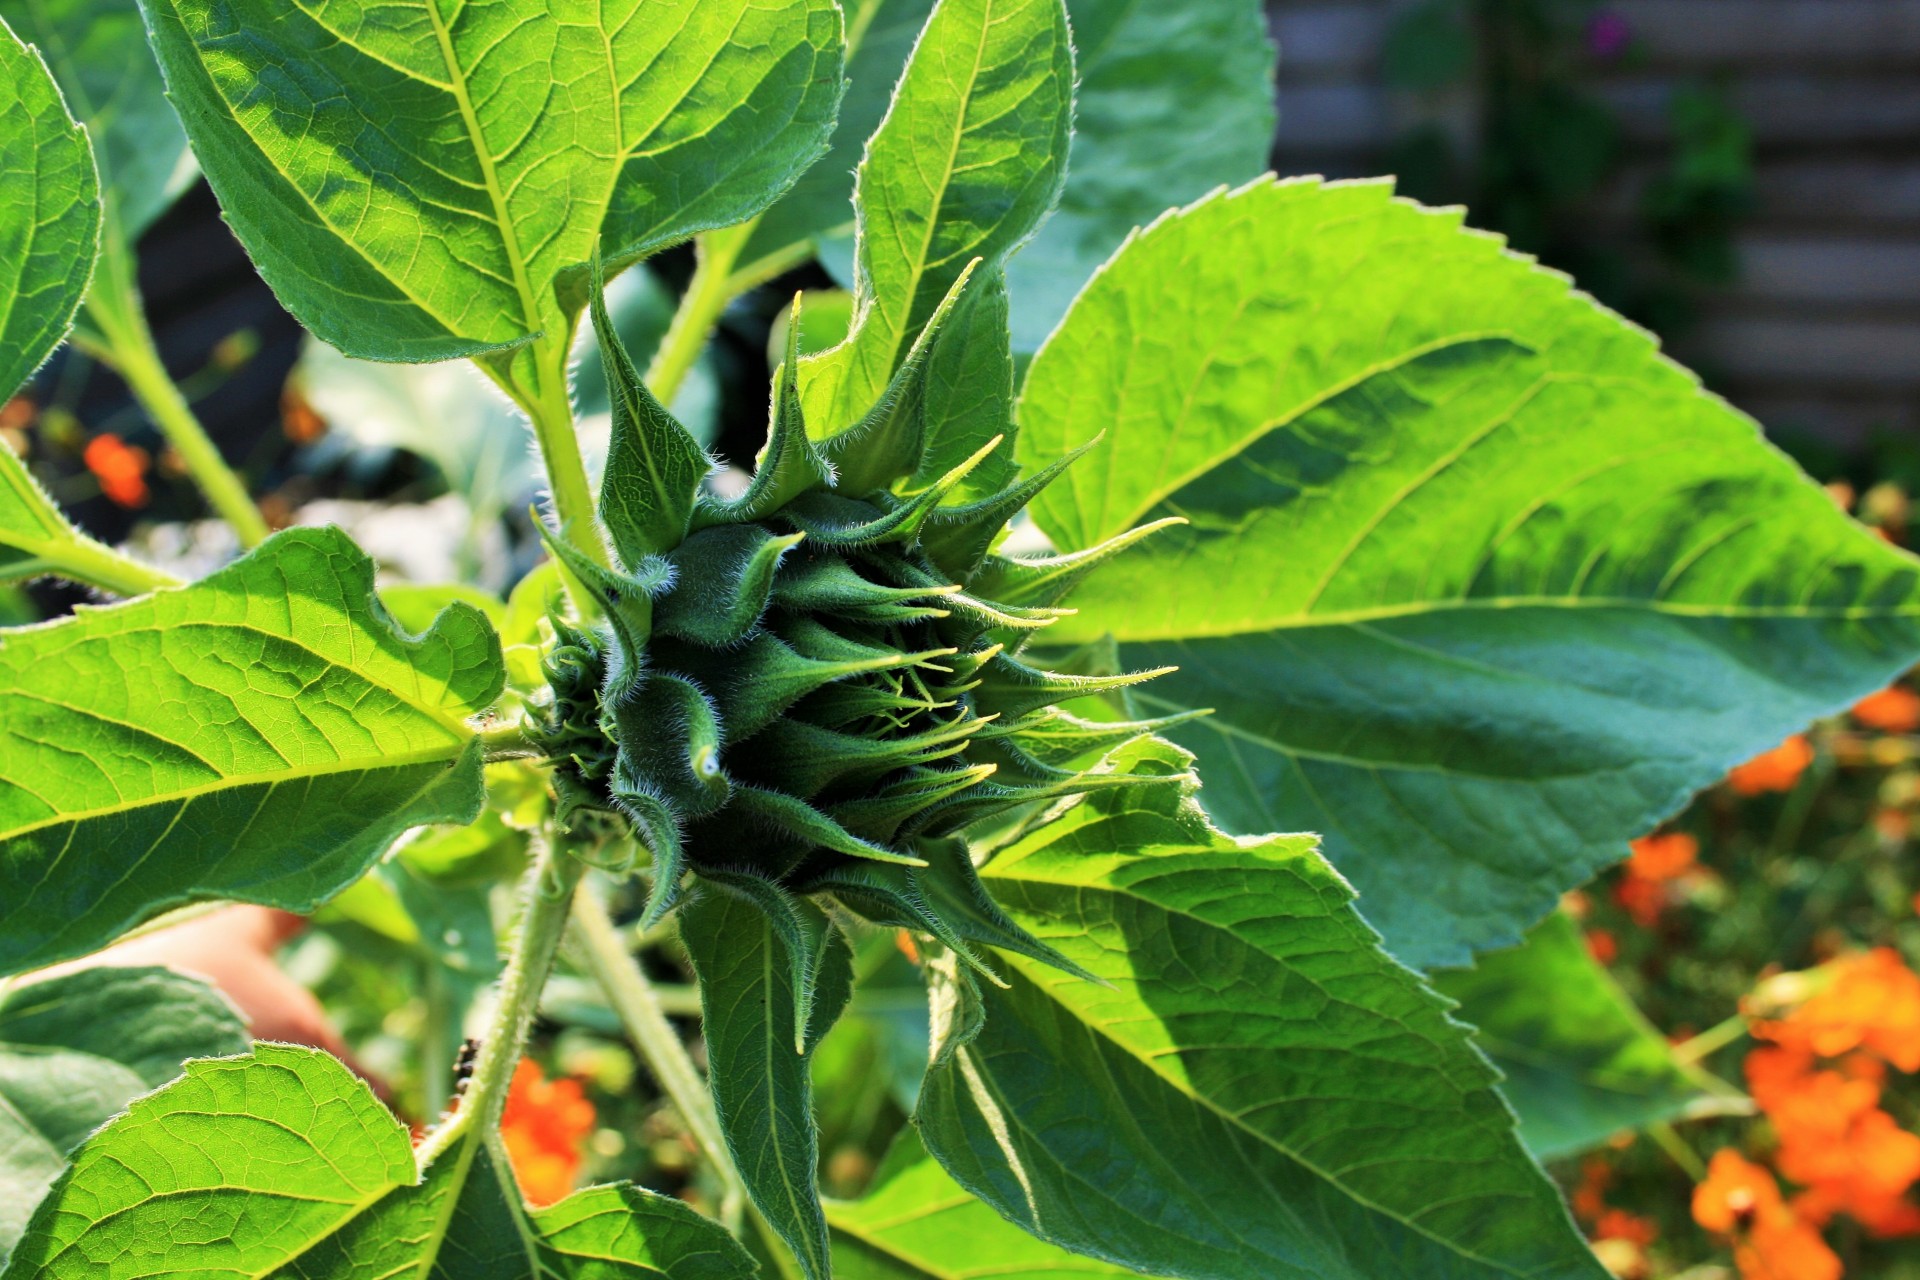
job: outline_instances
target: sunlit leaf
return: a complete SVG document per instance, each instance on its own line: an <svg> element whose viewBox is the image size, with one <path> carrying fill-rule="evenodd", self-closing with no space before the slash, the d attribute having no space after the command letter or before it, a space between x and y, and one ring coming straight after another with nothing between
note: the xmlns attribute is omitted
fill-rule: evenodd
<svg viewBox="0 0 1920 1280"><path fill-rule="evenodd" d="M1744 418L1659 354L1650 338L1450 214L1394 200L1383 183L1261 182L1169 217L1133 241L1089 287L1029 373L1020 412L1022 457L1041 463L1104 432L1106 440L1036 503L1036 520L1063 549L1087 547L1157 516L1186 517L1091 577L1050 641L1118 637L1126 666L1178 665L1138 698L1142 710L1215 709L1175 735L1201 754L1209 809L1234 830L1314 829L1396 954L1420 966L1464 964L1474 951L1513 944L1556 900L1732 765L1886 681L1920 655L1920 584L1913 560L1853 524Z"/></svg>
<svg viewBox="0 0 1920 1280"><path fill-rule="evenodd" d="M1018 955L1000 954L1007 989L982 988L984 1027L935 1062L920 1096L919 1133L957 1181L1020 1225L1062 1247L1146 1272L1202 1280L1500 1280L1518 1276L1596 1280L1605 1275L1578 1235L1555 1188L1521 1144L1492 1072L1441 999L1387 954L1351 906L1351 892L1304 835L1236 839L1220 833L1173 787L1102 791L1002 851L981 872L990 890L1016 921L1103 981L1076 980Z"/></svg>
<svg viewBox="0 0 1920 1280"><path fill-rule="evenodd" d="M247 1031L233 1008L204 984L165 969L104 967L83 970L18 987L0 995L0 1262L22 1234L30 1214L65 1166L67 1153L139 1095L178 1076L185 1059L241 1053L248 1045Z"/></svg>
<svg viewBox="0 0 1920 1280"><path fill-rule="evenodd" d="M416 824L472 820L483 799L480 746L467 719L491 703L504 680L498 642L481 613L457 603L426 634L411 638L396 628L372 594L373 565L338 529L304 529L278 535L251 556L199 583L0 636L0 973L89 952L141 921L182 903L222 897L308 911L353 881L398 834Z"/></svg>

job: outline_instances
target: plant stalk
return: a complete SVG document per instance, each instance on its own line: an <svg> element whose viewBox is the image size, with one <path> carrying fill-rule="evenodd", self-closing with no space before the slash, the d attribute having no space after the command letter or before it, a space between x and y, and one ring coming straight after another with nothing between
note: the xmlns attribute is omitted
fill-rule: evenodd
<svg viewBox="0 0 1920 1280"><path fill-rule="evenodd" d="M89 537L73 536L45 549L42 557L46 572L120 596L129 597L180 585L180 580L165 572L124 555Z"/></svg>
<svg viewBox="0 0 1920 1280"><path fill-rule="evenodd" d="M86 317L96 334L78 336L101 361L116 370L179 457L215 512L233 528L243 546L250 548L265 540L271 530L241 479L227 463L163 365L147 321L137 287L135 255L110 219L103 238L95 278L85 303Z"/></svg>
<svg viewBox="0 0 1920 1280"><path fill-rule="evenodd" d="M530 417L544 464L559 534L567 542L602 566L612 566L596 521L597 504L579 447L568 387L564 350L558 359L548 359L545 352L537 350L531 355L540 371L533 396L514 394ZM512 384L504 384L512 394L516 390Z"/></svg>
<svg viewBox="0 0 1920 1280"><path fill-rule="evenodd" d="M733 270L758 220L699 236L696 242L697 266L668 330L646 374L647 389L663 404L670 404L700 356L727 305L741 290L734 286Z"/></svg>
<svg viewBox="0 0 1920 1280"><path fill-rule="evenodd" d="M720 1129L710 1093L666 1015L658 991L636 963L620 931L595 893L582 891L573 904L574 922L590 967L635 1048L683 1120L702 1153L726 1187L728 1199L744 1202L757 1231L785 1280L803 1280L785 1242L752 1204Z"/></svg>
<svg viewBox="0 0 1920 1280"><path fill-rule="evenodd" d="M462 1103L455 1115L434 1131L418 1149L419 1164L424 1170L469 1132L487 1133L498 1126L505 1106L508 1089L536 1013L539 994L561 942L584 864L559 850L549 832L537 841L525 888L526 908L500 988L493 1018L485 1034Z"/></svg>

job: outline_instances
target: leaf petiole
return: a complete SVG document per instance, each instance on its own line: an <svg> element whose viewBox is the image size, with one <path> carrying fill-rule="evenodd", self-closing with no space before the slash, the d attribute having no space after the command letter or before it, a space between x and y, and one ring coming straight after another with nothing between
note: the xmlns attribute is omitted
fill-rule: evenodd
<svg viewBox="0 0 1920 1280"><path fill-rule="evenodd" d="M735 281L734 268L758 222L757 218L737 226L697 237L697 267L665 336L646 374L647 389L663 404L670 404L701 354L727 305L745 289Z"/></svg>

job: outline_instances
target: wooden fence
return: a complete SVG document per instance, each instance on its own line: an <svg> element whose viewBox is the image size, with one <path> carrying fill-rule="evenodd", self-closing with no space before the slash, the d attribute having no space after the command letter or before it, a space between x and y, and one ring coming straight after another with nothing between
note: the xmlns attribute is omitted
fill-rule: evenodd
<svg viewBox="0 0 1920 1280"><path fill-rule="evenodd" d="M1592 86L1617 113L1631 153L1623 177L1594 210L1598 223L1623 222L1667 144L1667 102L1677 87L1693 82L1720 82L1755 136L1757 209L1738 230L1740 279L1706 297L1701 321L1674 343L1676 354L1702 365L1717 388L1772 427L1813 431L1848 445L1881 428L1920 433L1920 0L1617 0L1610 8L1625 19L1645 53L1620 71L1597 75ZM1269 8L1280 47L1280 130L1274 161L1280 172L1347 176L1378 171L1384 149L1426 106L1383 86L1376 65L1396 0L1273 0Z"/></svg>

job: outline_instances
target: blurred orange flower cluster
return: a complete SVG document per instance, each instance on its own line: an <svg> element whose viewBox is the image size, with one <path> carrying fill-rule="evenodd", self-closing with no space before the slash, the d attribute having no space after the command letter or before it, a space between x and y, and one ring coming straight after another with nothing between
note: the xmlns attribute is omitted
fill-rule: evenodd
<svg viewBox="0 0 1920 1280"><path fill-rule="evenodd" d="M1692 1214L1701 1227L1731 1240L1736 1264L1744 1280L1838 1280L1844 1272L1840 1261L1814 1228L1787 1204L1772 1173L1729 1149L1714 1155L1706 1178L1694 1190Z"/></svg>
<svg viewBox="0 0 1920 1280"><path fill-rule="evenodd" d="M1811 976L1773 987L1785 1007L1751 1019L1750 1030L1764 1044L1748 1056L1745 1067L1750 1093L1772 1127L1777 1142L1772 1163L1782 1179L1803 1189L1788 1201L1771 1171L1727 1150L1716 1154L1708 1179L1696 1190L1693 1213L1702 1226L1731 1238L1745 1280L1829 1280L1842 1274L1840 1264L1817 1233L1842 1213L1878 1237L1920 1235L1920 1208L1907 1195L1920 1179L1920 1136L1904 1130L1880 1104L1888 1067L1909 1073L1920 1070L1920 979L1890 947L1838 959Z"/></svg>
<svg viewBox="0 0 1920 1280"><path fill-rule="evenodd" d="M1751 796L1771 792L1782 792L1791 790L1814 758L1814 750L1810 741L1804 734L1796 734L1777 747L1731 770L1726 779L1728 786L1738 794Z"/></svg>
<svg viewBox="0 0 1920 1280"><path fill-rule="evenodd" d="M529 1204L540 1207L561 1201L574 1189L582 1162L584 1142L596 1127L596 1110L578 1081L567 1078L548 1081L537 1064L524 1058L515 1069L501 1124L502 1137L523 1195Z"/></svg>
<svg viewBox="0 0 1920 1280"><path fill-rule="evenodd" d="M120 507L133 508L145 505L150 496L146 478L151 460L146 450L127 445L120 437L112 434L100 434L89 441L83 455L83 462L97 479L105 496Z"/></svg>
<svg viewBox="0 0 1920 1280"><path fill-rule="evenodd" d="M1652 928L1672 899L1676 882L1696 868L1699 847L1696 838L1683 832L1645 836L1631 843L1632 852L1623 877L1615 887L1615 899L1642 928Z"/></svg>

